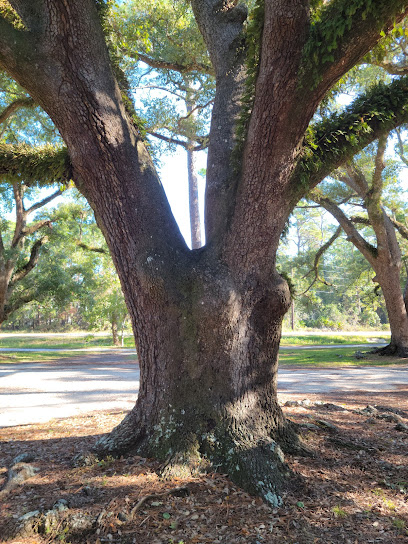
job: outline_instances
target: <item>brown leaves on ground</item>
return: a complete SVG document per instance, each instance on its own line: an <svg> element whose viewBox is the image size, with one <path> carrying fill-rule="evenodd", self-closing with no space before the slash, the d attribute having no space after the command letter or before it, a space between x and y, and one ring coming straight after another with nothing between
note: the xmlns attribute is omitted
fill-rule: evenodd
<svg viewBox="0 0 408 544"><path fill-rule="evenodd" d="M408 541L408 433L395 430L395 422L352 411L376 404L400 413L404 422L408 425L408 399L406 390L380 396L356 395L321 397L317 398L332 404L314 404L316 395L309 406L292 406L285 408L286 415L300 425L305 442L317 453L313 458L288 457L287 461L295 475L281 507L273 509L239 489L223 475L214 473L195 478L163 481L156 475L157 463L135 456L118 459L90 459L88 466L73 467L72 460L75 454L88 452L98 434L107 432L122 419L123 414L100 413L41 424L0 429L0 487L5 483L8 468L14 457L25 452L35 454L34 466L40 469L37 474L10 492L2 501L0 515L0 541L15 544L47 544L54 542L99 544L105 542L149 544L193 544L197 543L258 544L270 543L327 544L394 544ZM33 511L48 512L61 499L65 499L68 508L57 513L55 523L38 521L39 534L21 531L21 516ZM74 520L84 519L88 522L75 525ZM288 396L282 395L282 400L289 400Z"/></svg>

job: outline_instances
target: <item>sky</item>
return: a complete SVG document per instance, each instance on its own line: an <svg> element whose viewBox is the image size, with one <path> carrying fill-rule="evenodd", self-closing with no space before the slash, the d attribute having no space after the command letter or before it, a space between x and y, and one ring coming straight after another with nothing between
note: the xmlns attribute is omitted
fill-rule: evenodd
<svg viewBox="0 0 408 544"><path fill-rule="evenodd" d="M161 180L171 207L173 213L181 231L188 245L191 247L191 241L189 211L188 189L187 157L184 148L171 155L166 156L162 161L162 166L160 169ZM203 221L204 215L204 201L205 181L203 176L198 176L199 191L200 213L202 228L202 239L204 239L204 225ZM204 152L197 152L197 171L206 167L207 154Z"/></svg>

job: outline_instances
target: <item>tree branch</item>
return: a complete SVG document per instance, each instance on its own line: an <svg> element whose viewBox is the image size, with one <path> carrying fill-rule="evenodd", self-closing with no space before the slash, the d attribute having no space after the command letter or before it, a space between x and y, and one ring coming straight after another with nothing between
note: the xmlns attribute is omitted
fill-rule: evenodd
<svg viewBox="0 0 408 544"><path fill-rule="evenodd" d="M22 66L28 66L36 61L37 49L33 38L29 32L25 32L18 30L2 16L0 16L0 65L8 71L13 76L18 73Z"/></svg>
<svg viewBox="0 0 408 544"><path fill-rule="evenodd" d="M22 20L26 28L31 31L34 30L38 30L42 26L44 11L44 2L41 0L8 0L10 4Z"/></svg>
<svg viewBox="0 0 408 544"><path fill-rule="evenodd" d="M347 239L352 242L355 246L363 255L374 268L377 253L377 249L365 240L354 226L352 221L347 217L337 204L330 199L319 194L317 190L310 195L311 199L326 209L338 222L347 235Z"/></svg>
<svg viewBox="0 0 408 544"><path fill-rule="evenodd" d="M303 79L302 84L305 89L315 89L314 93L320 100L333 85L377 44L385 33L386 34L393 28L395 23L400 21L408 14L408 7L405 0L374 0L369 3L364 0L354 2L350 9L349 0L333 0L321 8L318 19L312 26L309 38L304 50L303 71Z"/></svg>
<svg viewBox="0 0 408 544"><path fill-rule="evenodd" d="M320 282L327 286L333 286L325 280L319 276L319 271L318 269L320 260L323 255L331 246L340 235L342 231L342 227L340 225L335 232L329 240L319 248L315 255L314 262L312 270L307 273L304 277L308 276L313 271L315 276L313 281L306 290L301 293L301 295L305 295L309 291L316 281Z"/></svg>
<svg viewBox="0 0 408 544"><path fill-rule="evenodd" d="M52 224L51 220L47 219L44 220L41 220L27 228L24 228L22 232L21 233L21 238L28 236L35 233L36 232L45 226L47 226L52 229Z"/></svg>
<svg viewBox="0 0 408 544"><path fill-rule="evenodd" d="M341 180L359 195L364 200L369 189L369 185L365 176L361 169L357 165L351 162L346 165L346 169L348 176L344 178L341 178Z"/></svg>
<svg viewBox="0 0 408 544"><path fill-rule="evenodd" d="M232 156L237 143L236 130L237 122L240 117L242 105L242 97L245 91L246 67L245 61L246 53L246 46L243 39L244 22L247 16L247 8L241 3L232 2L228 0L192 0L192 6L197 23L208 49L216 76L216 91L212 115L208 153L205 204L206 215L205 219L207 244L214 251L220 251L222 244L222 239L227 230L230 216L231 218L238 177L231 172Z"/></svg>
<svg viewBox="0 0 408 544"><path fill-rule="evenodd" d="M4 308L4 314L6 319L13 313L21 307L29 302L34 301L37 293L35 290L31 289L24 294L19 294L18 298L10 304L6 304Z"/></svg>
<svg viewBox="0 0 408 544"><path fill-rule="evenodd" d="M205 150L208 146L208 137L202 138L203 143L195 146L191 149L191 145L187 142L172 137L168 137L154 131L149 131L148 129L147 133L170 144L174 144L179 145L183 147L187 150L196 151Z"/></svg>
<svg viewBox="0 0 408 544"><path fill-rule="evenodd" d="M66 190L64 189L58 189L58 190L42 200L34 204L29 208L25 211L27 217L29 215L40 208L44 206L62 194Z"/></svg>
<svg viewBox="0 0 408 544"><path fill-rule="evenodd" d="M195 71L206 74L210 75L214 75L214 70L212 66L207 66L203 64L199 63L194 63L183 65L178 63L174 63L162 60L157 60L150 57L142 53L138 52L137 55L133 54L131 51L125 50L124 52L129 56L135 60L139 60L152 67L158 69L173 70L182 73L186 73Z"/></svg>
<svg viewBox="0 0 408 544"><path fill-rule="evenodd" d="M19 182L15 181L13 184L13 191L16 208L16 221L13 238L11 243L11 247L14 248L18 245L22 237L22 231L25 225L25 213L23 199L23 185Z"/></svg>
<svg viewBox="0 0 408 544"><path fill-rule="evenodd" d="M15 179L19 180L23 179L26 185L41 183L41 185L60 183L65 183L72 178L72 169L69 157L66 148L59 149L52 146L46 146L35 148L24 145L12 145L0 143L0 175L6 176L11 180Z"/></svg>
<svg viewBox="0 0 408 544"><path fill-rule="evenodd" d="M398 76L408 75L408 66L406 65L402 65L400 66L389 61L384 60L380 61L376 60L370 60L370 63L379 67L380 67L385 70L388 74Z"/></svg>
<svg viewBox="0 0 408 544"><path fill-rule="evenodd" d="M14 273L11 279L9 284L9 288L11 288L25 277L34 269L38 262L40 250L43 244L44 244L48 241L48 237L44 236L35 242L32 246L29 261L25 265Z"/></svg>
<svg viewBox="0 0 408 544"><path fill-rule="evenodd" d="M25 98L20 98L14 101L5 108L0 114L0 123L4 123L19 109L24 107L29 108L34 107L35 103L33 99L29 97L23 97Z"/></svg>
<svg viewBox="0 0 408 544"><path fill-rule="evenodd" d="M390 220L394 226L398 231L403 238L407 240L408 240L408 229L405 225L390 217Z"/></svg>
<svg viewBox="0 0 408 544"><path fill-rule="evenodd" d="M377 239L377 247L379 252L383 250L389 249L389 236L387 232L386 221L387 216L381 202L383 186L382 173L385 167L384 158L388 134L383 134L379 139L375 160L375 166L372 178L371 188L366 195L365 202L366 207L369 218Z"/></svg>
<svg viewBox="0 0 408 544"><path fill-rule="evenodd" d="M404 149L403 141L402 140L400 128L396 128L395 132L397 136L398 144L398 152L397 152L400 159L407 167L408 165L408 160L405 156Z"/></svg>
<svg viewBox="0 0 408 544"><path fill-rule="evenodd" d="M103 248L92 246L90 246L82 242L77 241L76 244L79 247L84 250L94 252L108 255L110 253L107 251Z"/></svg>
<svg viewBox="0 0 408 544"><path fill-rule="evenodd" d="M225 68L231 68L235 61L236 51L232 49L232 44L240 35L242 31L244 22L247 16L247 8L241 4L235 5L237 3L226 0L193 0L191 2L196 20L207 46L211 60L217 74L226 73Z"/></svg>
<svg viewBox="0 0 408 544"><path fill-rule="evenodd" d="M302 154L303 158L299 162L292 179L293 195L293 206L300 200L302 196L319 183L334 170L349 160L366 146L398 126L408 121L408 78L401 78L388 85L381 83L358 98L340 114L334 114L327 119L311 127L310 133L306 136Z"/></svg>

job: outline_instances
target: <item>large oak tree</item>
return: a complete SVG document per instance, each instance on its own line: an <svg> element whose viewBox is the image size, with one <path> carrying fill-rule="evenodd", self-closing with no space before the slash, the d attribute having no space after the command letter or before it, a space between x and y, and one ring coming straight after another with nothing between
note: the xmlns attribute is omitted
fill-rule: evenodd
<svg viewBox="0 0 408 544"><path fill-rule="evenodd" d="M331 87L351 68L408 12L407 0L351 0L313 1L313 9L307 0L266 0L255 8L252 24L246 26L247 10L242 4L227 0L192 0L191 4L216 76L216 91L210 133L206 198L206 247L190 252L180 234L138 126L127 112L107 48L99 0L9 0L18 17L4 9L0 24L0 65L23 86L51 117L67 146L71 165L66 171L89 200L105 236L119 274L133 325L140 360L141 380L137 404L120 425L98 443L100 452L120 452L132 448L165 461L169 473L210 463L226 471L238 483L272 503L279 502L278 488L286 473L282 451L299 447L294 431L281 413L276 396L278 352L282 319L291 301L288 286L275 269L275 257L282 229L295 203L311 188L348 157L407 118L408 80L402 79L373 90L343 113L309 129L315 111ZM38 168L34 157L25 156L19 167ZM0 156L0 169L8 167Z"/></svg>

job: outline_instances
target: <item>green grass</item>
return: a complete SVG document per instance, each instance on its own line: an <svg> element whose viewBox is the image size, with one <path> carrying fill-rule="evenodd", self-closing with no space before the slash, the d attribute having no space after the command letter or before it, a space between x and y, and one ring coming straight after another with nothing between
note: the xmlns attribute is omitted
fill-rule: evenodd
<svg viewBox="0 0 408 544"><path fill-rule="evenodd" d="M72 352L60 352L56 353L42 352L39 353L35 352L20 352L11 354L5 353L0 353L0 364L10 364L23 363L40 362L38 363L47 362L52 362L62 358L72 357L73 356Z"/></svg>
<svg viewBox="0 0 408 544"><path fill-rule="evenodd" d="M377 355L365 353L366 359L355 359L356 348L344 348L296 350L281 350L279 356L279 362L281 366L290 365L310 367L322 367L361 366L383 366L399 364L408 364L408 359L385 357Z"/></svg>
<svg viewBox="0 0 408 544"><path fill-rule="evenodd" d="M357 348L347 348L347 344L367 344L367 352L370 348L368 340L382 338L387 341L390 335L384 334L372 336L362 335L345 336L340 334L314 334L310 335L294 334L287 334L282 339L282 346L293 346L293 349L280 350L280 364L310 367L337 366L361 366L374 365L381 366L393 364L408 364L408 360L378 356L370 354L365 359L357 360L354 355ZM21 334L17 333L0 339L0 348L24 348L28 349L49 348L58 348L65 351L56 353L48 352L26 352L14 353L0 352L0 363L43 362L53 361L62 358L80 356L81 352L74 352L68 350L84 348L112 347L112 340L110 335L95 335L91 333L84 335L48 335ZM317 345L329 345L340 344L345 346L340 348L314 349L301 350L296 348L302 345L312 346ZM134 337L125 337L125 347L134 348Z"/></svg>
<svg viewBox="0 0 408 544"><path fill-rule="evenodd" d="M17 336L8 336L0 339L0 348L24 348L29 349L44 348L73 349L100 347L113 347L112 338L110 335L96 336L92 334L84 336L67 336L63 335L59 336L22 335L15 334ZM125 337L124 342L124 347L129 348L135 346L134 337Z"/></svg>
<svg viewBox="0 0 408 544"><path fill-rule="evenodd" d="M343 345L352 344L361 344L380 343L382 339L388 342L390 338L389 334L383 334L370 336L357 334L352 336L347 336L338 334L322 335L316 334L310 335L294 334L286 334L282 336L281 345L291 345L295 346L302 345L322 345L345 344Z"/></svg>

